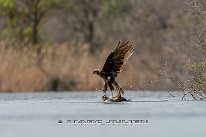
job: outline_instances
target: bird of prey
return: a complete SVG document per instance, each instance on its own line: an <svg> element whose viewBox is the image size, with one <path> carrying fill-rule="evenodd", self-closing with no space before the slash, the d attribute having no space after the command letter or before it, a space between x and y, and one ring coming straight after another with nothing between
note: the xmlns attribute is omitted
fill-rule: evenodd
<svg viewBox="0 0 206 137"><path fill-rule="evenodd" d="M112 52L110 54L107 58L105 63L102 69L96 69L92 72L93 76L95 74L101 77L104 81L105 82L104 87L102 91L103 91L104 95L103 97L106 98L106 92L109 85L109 87L112 93L112 98L113 96L113 92L112 92L114 89L113 85L116 87L117 91L117 95L115 99L119 101L121 100L121 94L125 93L124 92L123 90L115 80L115 77L116 79L118 73L120 73L123 69L124 66L126 62L132 54L134 51L134 46L130 45L128 45L129 41L125 41L121 43L121 41L120 40L115 50Z"/></svg>

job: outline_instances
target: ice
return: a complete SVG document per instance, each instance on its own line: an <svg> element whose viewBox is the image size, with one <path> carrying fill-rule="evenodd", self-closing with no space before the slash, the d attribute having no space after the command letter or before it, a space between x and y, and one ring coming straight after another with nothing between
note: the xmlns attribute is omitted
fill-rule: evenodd
<svg viewBox="0 0 206 137"><path fill-rule="evenodd" d="M122 137L126 136L157 137L172 137L177 136L188 137L196 136L201 137L205 136L206 116L206 101L194 101L190 96L186 96L187 100L181 101L182 93L180 92L170 92L176 97L172 97L166 92L134 91L125 91L124 97L128 99L131 98L134 102L125 102L110 104L106 104L101 101L102 93L95 91L88 92L84 91L77 91L73 92L57 92L25 93L0 93L0 137L33 137L42 136L47 137L64 136L68 136L70 137L75 136L79 137L116 136ZM66 122L68 120L101 120L105 121L112 120L143 120L148 120L148 124L118 125L73 125ZM62 124L57 122L62 119Z"/></svg>

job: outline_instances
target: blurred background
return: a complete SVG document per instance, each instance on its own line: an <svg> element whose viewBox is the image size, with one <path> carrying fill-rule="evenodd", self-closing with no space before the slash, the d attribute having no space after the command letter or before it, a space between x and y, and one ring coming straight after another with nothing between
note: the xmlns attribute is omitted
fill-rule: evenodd
<svg viewBox="0 0 206 137"><path fill-rule="evenodd" d="M118 81L124 89L135 90L180 90L168 76L171 76L176 81L187 81L190 77L189 87L194 84L192 88L201 88L203 91L205 86L205 65L204 60L205 56L204 52L205 42L205 9L206 2L202 0L191 1L183 0L106 0L0 0L0 92L27 91L68 91L73 90L77 91L90 90L101 90L104 82L100 78L91 74L94 68L102 68L106 59L110 52L114 50L119 40L131 40L130 44L135 45L135 52L126 64L123 72L119 74ZM198 81L200 85L197 85Z"/></svg>

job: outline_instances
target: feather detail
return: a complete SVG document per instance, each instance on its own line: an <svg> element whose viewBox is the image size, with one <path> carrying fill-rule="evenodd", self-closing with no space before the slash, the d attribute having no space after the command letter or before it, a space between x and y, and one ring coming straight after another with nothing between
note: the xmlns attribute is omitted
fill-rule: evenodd
<svg viewBox="0 0 206 137"><path fill-rule="evenodd" d="M111 52L107 59L106 60L106 61L102 69L102 71L104 74L108 74L108 76L111 72L115 72L120 73L123 69L123 68L127 61L131 56L134 51L134 46L130 45L127 44L131 41L124 41L121 45L121 41L119 41L117 46L115 50L116 51Z"/></svg>

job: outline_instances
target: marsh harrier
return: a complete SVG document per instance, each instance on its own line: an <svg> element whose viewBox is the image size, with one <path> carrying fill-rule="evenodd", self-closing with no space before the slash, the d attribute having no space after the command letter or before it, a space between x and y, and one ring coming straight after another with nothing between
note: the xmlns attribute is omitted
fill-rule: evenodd
<svg viewBox="0 0 206 137"><path fill-rule="evenodd" d="M117 90L117 94L116 99L121 99L121 94L125 93L124 92L117 82L115 81L115 77L116 79L118 73L120 73L123 69L124 66L126 62L132 54L134 50L134 48L132 45L128 45L129 41L124 41L122 44L120 40L115 50L112 52L110 54L107 58L105 63L102 69L95 69L92 74L95 74L103 78L104 82L105 82L104 87L102 91L103 91L105 98L106 96L107 87L109 86L110 90L113 91L114 89L113 85L115 86ZM113 97L113 94L112 95Z"/></svg>

